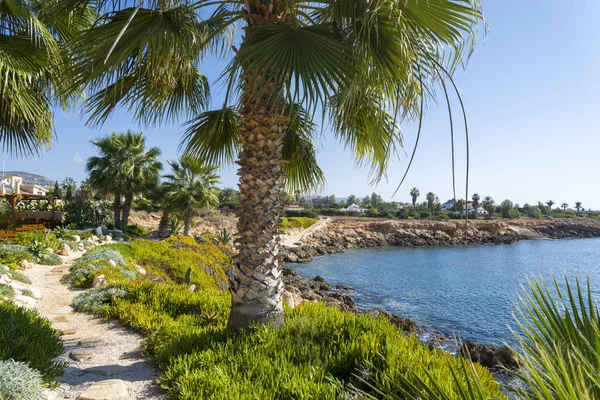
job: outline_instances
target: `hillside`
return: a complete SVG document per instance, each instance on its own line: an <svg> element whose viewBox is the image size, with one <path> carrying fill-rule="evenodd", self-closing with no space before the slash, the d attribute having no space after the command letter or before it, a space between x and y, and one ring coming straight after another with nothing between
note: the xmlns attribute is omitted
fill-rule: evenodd
<svg viewBox="0 0 600 400"><path fill-rule="evenodd" d="M23 171L6 171L3 176L19 176L23 178L23 184L34 184L42 187L49 188L54 187L55 181L43 176L25 172Z"/></svg>

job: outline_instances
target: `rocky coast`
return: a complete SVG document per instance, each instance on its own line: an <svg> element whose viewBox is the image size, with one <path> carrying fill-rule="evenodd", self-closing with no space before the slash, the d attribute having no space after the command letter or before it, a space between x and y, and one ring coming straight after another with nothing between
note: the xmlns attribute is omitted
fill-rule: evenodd
<svg viewBox="0 0 600 400"><path fill-rule="evenodd" d="M462 221L426 221L404 220L387 220L364 218L332 217L324 227L310 235L303 237L302 241L283 248L283 259L288 262L308 262L318 255L344 252L349 249L388 246L445 246L471 244L507 244L522 240L533 240L573 238L600 237L600 219L575 218L555 219L478 220Z"/></svg>

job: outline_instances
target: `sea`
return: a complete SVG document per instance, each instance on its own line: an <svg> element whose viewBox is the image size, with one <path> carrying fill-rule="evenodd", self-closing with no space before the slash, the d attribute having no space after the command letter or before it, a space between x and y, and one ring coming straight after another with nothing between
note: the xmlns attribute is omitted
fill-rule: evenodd
<svg viewBox="0 0 600 400"><path fill-rule="evenodd" d="M585 239L537 240L522 241L511 244L450 247L388 247L352 250L344 253L319 256L309 263L292 264L298 273L309 278L321 275L327 283L348 285L354 290L344 291L353 297L359 309L363 310L378 307L401 317L409 318L428 331L444 334L457 342L466 339L494 345L515 344L514 331L518 332L514 316L529 279L535 277L553 285L555 277L563 288L565 276L574 281L577 276L583 284L589 279L594 297L600 300L600 238Z"/></svg>

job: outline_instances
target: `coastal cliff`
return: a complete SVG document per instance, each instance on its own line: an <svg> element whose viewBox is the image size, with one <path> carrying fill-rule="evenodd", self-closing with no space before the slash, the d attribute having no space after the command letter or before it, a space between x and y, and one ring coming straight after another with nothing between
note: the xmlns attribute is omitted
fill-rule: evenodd
<svg viewBox="0 0 600 400"><path fill-rule="evenodd" d="M470 220L465 227L465 221L426 221L404 220L386 220L362 218L334 217L321 229L308 236L303 237L301 241L285 247L283 253L284 260L290 262L308 262L318 255L344 252L349 249L388 246L443 246L467 244L506 244L521 240L600 237L600 220L581 218L559 219L548 219L484 220Z"/></svg>

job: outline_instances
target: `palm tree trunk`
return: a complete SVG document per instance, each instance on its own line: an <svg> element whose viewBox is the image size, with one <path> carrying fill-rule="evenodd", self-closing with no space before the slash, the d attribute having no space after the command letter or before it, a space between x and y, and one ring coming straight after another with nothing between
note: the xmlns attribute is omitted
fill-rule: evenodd
<svg viewBox="0 0 600 400"><path fill-rule="evenodd" d="M170 216L170 212L166 210L163 210L163 212L158 228L158 236L160 239L164 239L168 236L169 224Z"/></svg>
<svg viewBox="0 0 600 400"><path fill-rule="evenodd" d="M190 207L188 207L185 212L184 221L184 234L185 236L189 236L191 235L191 231L193 214L193 209Z"/></svg>
<svg viewBox="0 0 600 400"><path fill-rule="evenodd" d="M242 121L241 138L242 150L239 157L240 195L240 204L238 208L238 235L236 241L239 252L234 259L235 273L230 279L230 289L232 296L232 306L227 328L234 330L249 329L251 322L278 327L284 323L282 300L284 285L281 279L278 230L280 226L280 216L283 212L283 192L284 164L282 160L283 139L287 128L287 117L280 111L259 106L245 106L241 111Z"/></svg>
<svg viewBox="0 0 600 400"><path fill-rule="evenodd" d="M127 226L131 208L131 206L133 198L133 193L129 193L124 196L126 197L125 198L124 203L122 208L121 227L123 231L125 230Z"/></svg>
<svg viewBox="0 0 600 400"><path fill-rule="evenodd" d="M114 218L115 228L118 229L121 225L120 226L121 216L121 194L119 193L115 193L115 196L113 204Z"/></svg>

